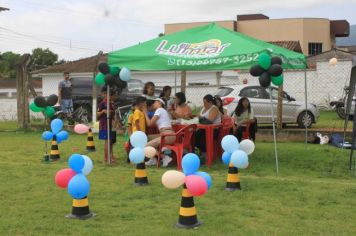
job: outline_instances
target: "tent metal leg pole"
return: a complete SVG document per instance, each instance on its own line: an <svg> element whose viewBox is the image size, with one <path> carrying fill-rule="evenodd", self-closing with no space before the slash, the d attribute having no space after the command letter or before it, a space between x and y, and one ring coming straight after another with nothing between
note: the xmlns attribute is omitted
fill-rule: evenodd
<svg viewBox="0 0 356 236"><path fill-rule="evenodd" d="M308 104L307 99L307 74L305 69L304 71L304 75L305 91L305 112L307 115L307 102ZM308 131L308 128L305 124L305 148L307 148Z"/></svg>
<svg viewBox="0 0 356 236"><path fill-rule="evenodd" d="M271 107L272 120L273 130L274 146L275 157L276 165L276 169L277 177L279 174L279 170L278 155L277 148L276 133L275 122L273 106L272 93L272 89L270 86L269 88L270 101Z"/></svg>

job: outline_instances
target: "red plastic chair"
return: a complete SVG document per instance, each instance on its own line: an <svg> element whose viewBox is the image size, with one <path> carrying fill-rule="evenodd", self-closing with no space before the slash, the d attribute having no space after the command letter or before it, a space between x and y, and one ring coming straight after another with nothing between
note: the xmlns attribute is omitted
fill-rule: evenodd
<svg viewBox="0 0 356 236"><path fill-rule="evenodd" d="M157 159L157 166L158 168L160 164L161 152L162 148L166 148L171 150L171 151L175 153L176 158L177 162L177 169L180 170L182 169L181 164L184 149L186 144L190 144L190 151L191 149L191 142L192 136L195 131L197 127L197 125L196 124L192 124L182 128L177 132L172 134L165 134L161 135L161 141ZM165 141L165 137L167 137L168 136L175 136L176 140L174 144L166 144Z"/></svg>
<svg viewBox="0 0 356 236"><path fill-rule="evenodd" d="M222 142L223 137L231 133L230 132L230 131L233 127L234 121L232 117L224 117L221 122L222 126L220 130L219 135L216 146L218 149L217 153L220 158L223 152L221 145L221 140Z"/></svg>
<svg viewBox="0 0 356 236"><path fill-rule="evenodd" d="M245 139L249 139L249 132L250 124L251 123L247 124L243 133L242 134L242 140Z"/></svg>

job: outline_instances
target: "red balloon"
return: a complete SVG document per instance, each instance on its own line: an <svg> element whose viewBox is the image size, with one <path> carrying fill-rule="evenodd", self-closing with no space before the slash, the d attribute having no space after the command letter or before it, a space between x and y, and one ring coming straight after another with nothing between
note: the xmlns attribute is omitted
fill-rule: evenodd
<svg viewBox="0 0 356 236"><path fill-rule="evenodd" d="M208 189L208 185L204 178L200 176L194 175L190 175L185 178L185 183L189 192L194 196L202 196L206 193Z"/></svg>
<svg viewBox="0 0 356 236"><path fill-rule="evenodd" d="M64 169L60 170L56 173L55 179L55 183L61 188L67 188L69 182L74 175L76 175L76 172L69 168Z"/></svg>

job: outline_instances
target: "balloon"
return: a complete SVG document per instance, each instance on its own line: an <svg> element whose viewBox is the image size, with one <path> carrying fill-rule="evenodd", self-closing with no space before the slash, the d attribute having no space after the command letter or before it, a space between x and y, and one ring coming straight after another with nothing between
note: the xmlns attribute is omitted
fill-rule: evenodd
<svg viewBox="0 0 356 236"><path fill-rule="evenodd" d="M119 76L115 76L115 85L119 88L123 89L127 87L127 83L126 81L122 81Z"/></svg>
<svg viewBox="0 0 356 236"><path fill-rule="evenodd" d="M42 138L44 141L50 141L53 137L53 133L48 131L45 131L44 133L43 131Z"/></svg>
<svg viewBox="0 0 356 236"><path fill-rule="evenodd" d="M98 69L101 73L106 75L107 74L110 72L110 68L107 63L101 63L98 65Z"/></svg>
<svg viewBox="0 0 356 236"><path fill-rule="evenodd" d="M45 108L47 105L45 98L42 96L37 96L36 98L35 96L34 102L37 107L40 107Z"/></svg>
<svg viewBox="0 0 356 236"><path fill-rule="evenodd" d="M185 183L189 192L194 196L201 196L205 194L208 189L208 185L206 181L203 177L196 175L190 175L185 177Z"/></svg>
<svg viewBox="0 0 356 236"><path fill-rule="evenodd" d="M130 138L130 142L133 147L139 147L144 148L146 146L147 142L147 136L144 132L140 131L137 131L133 133Z"/></svg>
<svg viewBox="0 0 356 236"><path fill-rule="evenodd" d="M273 84L277 86L279 86L283 84L283 79L284 81L283 76L284 75L281 75L276 77L272 76L271 79Z"/></svg>
<svg viewBox="0 0 356 236"><path fill-rule="evenodd" d="M168 170L170 171L166 171L162 176L162 180L161 178L162 183L166 188L173 189L180 187L184 182L185 178L185 175L181 172L174 170Z"/></svg>
<svg viewBox="0 0 356 236"><path fill-rule="evenodd" d="M57 119L52 120L51 125L51 129L53 133L53 134L57 134L63 127L63 122L62 120L57 118Z"/></svg>
<svg viewBox="0 0 356 236"><path fill-rule="evenodd" d="M75 199L81 199L87 196L90 190L90 186L89 182L83 174L77 174L69 181L68 188L68 193Z"/></svg>
<svg viewBox="0 0 356 236"><path fill-rule="evenodd" d="M329 61L329 64L333 66L335 66L338 62L337 58L333 57L335 58L331 58Z"/></svg>
<svg viewBox="0 0 356 236"><path fill-rule="evenodd" d="M268 73L266 72L264 72L259 78L259 82L262 87L266 87L270 86L271 80L271 79Z"/></svg>
<svg viewBox="0 0 356 236"><path fill-rule="evenodd" d="M128 81L131 79L131 73L129 69L124 67L125 68L122 68L119 75L120 75L120 79L127 82Z"/></svg>
<svg viewBox="0 0 356 236"><path fill-rule="evenodd" d="M120 68L118 67L111 67L110 65L110 74L114 76L118 74L119 74L120 70Z"/></svg>
<svg viewBox="0 0 356 236"><path fill-rule="evenodd" d="M132 149L129 153L129 158L132 163L137 164L141 163L143 162L145 157L144 150L144 149L140 147L136 147Z"/></svg>
<svg viewBox="0 0 356 236"><path fill-rule="evenodd" d="M257 65L252 66L250 69L250 74L253 76L259 76L264 72L266 71L261 67L261 66L257 64Z"/></svg>
<svg viewBox="0 0 356 236"><path fill-rule="evenodd" d="M277 64L282 65L282 59L281 58L277 56L273 56L271 59L271 63L272 65Z"/></svg>
<svg viewBox="0 0 356 236"><path fill-rule="evenodd" d="M82 173L85 175L87 175L92 171L93 167L93 163L91 159L87 156L86 155L82 155L82 156L84 160L84 166L82 170Z"/></svg>
<svg viewBox="0 0 356 236"><path fill-rule="evenodd" d="M72 169L69 168L64 169L60 170L56 173L55 179L55 183L61 188L65 188L67 187L69 182L72 178L72 177L76 175L76 171L75 173Z"/></svg>
<svg viewBox="0 0 356 236"><path fill-rule="evenodd" d="M46 102L48 106L54 106L56 103L57 105L58 99L57 95L53 94L51 95L47 98L47 102Z"/></svg>
<svg viewBox="0 0 356 236"><path fill-rule="evenodd" d="M255 148L255 146L254 142L248 139L245 139L240 142L240 150L244 151L247 155L248 155L252 154Z"/></svg>
<svg viewBox="0 0 356 236"><path fill-rule="evenodd" d="M115 81L114 77L110 74L106 74L104 79L106 84L110 85L110 86L114 85Z"/></svg>
<svg viewBox="0 0 356 236"><path fill-rule="evenodd" d="M283 67L282 69L281 65L275 64L273 65L271 65L271 66L268 70L269 75L272 76L278 76L282 74L283 72Z"/></svg>
<svg viewBox="0 0 356 236"><path fill-rule="evenodd" d="M268 53L264 52L260 54L258 58L258 63L263 69L267 70L271 65L271 58Z"/></svg>
<svg viewBox="0 0 356 236"><path fill-rule="evenodd" d="M148 146L144 148L144 151L145 157L150 158L152 158L156 156L157 155L157 151L154 147L150 146Z"/></svg>
<svg viewBox="0 0 356 236"><path fill-rule="evenodd" d="M50 118L54 116L55 112L54 108L49 106L48 106L44 109L44 113L46 117Z"/></svg>
<svg viewBox="0 0 356 236"><path fill-rule="evenodd" d="M193 174L201 177L203 177L207 184L208 186L208 188L209 190L212 184L212 179L210 175L208 173L204 172L196 172Z"/></svg>
<svg viewBox="0 0 356 236"><path fill-rule="evenodd" d="M78 124L74 126L74 131L75 133L80 134L88 133L89 129L90 128L86 125L82 124Z"/></svg>
<svg viewBox="0 0 356 236"><path fill-rule="evenodd" d="M101 73L98 73L95 78L95 83L100 86L101 86L105 84L105 75Z"/></svg>
<svg viewBox="0 0 356 236"><path fill-rule="evenodd" d="M44 110L45 109L37 106L36 105L34 102L31 102L29 106L32 111L35 112L39 112Z"/></svg>
<svg viewBox="0 0 356 236"><path fill-rule="evenodd" d="M239 144L238 140L235 136L231 135L225 135L221 142L221 145L224 151L231 153L235 152L234 151L239 149Z"/></svg>
<svg viewBox="0 0 356 236"><path fill-rule="evenodd" d="M239 150L236 150L231 156L231 161L232 165L238 168L239 169L243 169L247 168L249 163L248 162L248 158L247 154L243 151Z"/></svg>
<svg viewBox="0 0 356 236"><path fill-rule="evenodd" d="M57 142L60 143L63 141L67 140L69 136L68 132L63 130L61 131L60 132L56 134Z"/></svg>
<svg viewBox="0 0 356 236"><path fill-rule="evenodd" d="M229 165L230 163L231 157L231 153L225 151L222 155L222 160L224 164Z"/></svg>
<svg viewBox="0 0 356 236"><path fill-rule="evenodd" d="M85 164L84 158L79 154L72 154L69 159L68 162L69 165L71 169L78 173L80 173L82 170Z"/></svg>
<svg viewBox="0 0 356 236"><path fill-rule="evenodd" d="M200 160L198 156L196 154L192 153L189 153L185 154L182 160L182 165L183 171L185 175L190 175L197 171L199 169L200 165Z"/></svg>

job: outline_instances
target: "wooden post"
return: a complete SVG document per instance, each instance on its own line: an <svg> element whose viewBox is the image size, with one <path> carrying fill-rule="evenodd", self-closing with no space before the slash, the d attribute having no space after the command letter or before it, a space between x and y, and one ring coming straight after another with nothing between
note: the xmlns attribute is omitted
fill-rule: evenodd
<svg viewBox="0 0 356 236"><path fill-rule="evenodd" d="M283 128L282 116L283 112L283 96L284 98L283 93L284 95L283 90L283 85L281 85L278 90L278 96L277 113L277 129L280 130Z"/></svg>
<svg viewBox="0 0 356 236"><path fill-rule="evenodd" d="M186 90L186 71L181 71L181 92L184 92L185 94Z"/></svg>
<svg viewBox="0 0 356 236"><path fill-rule="evenodd" d="M30 121L29 110L29 85L28 78L29 80L28 70L28 66L30 62L31 58L30 54L24 54L20 59L20 60L17 65L16 86L17 84L17 127L20 128L25 129L29 128Z"/></svg>

